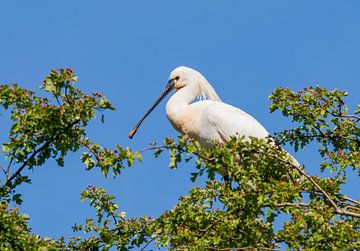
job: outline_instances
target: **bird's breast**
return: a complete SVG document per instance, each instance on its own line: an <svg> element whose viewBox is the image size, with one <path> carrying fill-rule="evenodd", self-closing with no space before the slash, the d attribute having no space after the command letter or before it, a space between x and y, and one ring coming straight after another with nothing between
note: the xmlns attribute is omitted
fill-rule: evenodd
<svg viewBox="0 0 360 251"><path fill-rule="evenodd" d="M167 116L169 120L174 128L174 129L183 134L188 134L191 136L196 129L198 123L196 115L190 112L182 111L175 115L169 116L167 113Z"/></svg>
<svg viewBox="0 0 360 251"><path fill-rule="evenodd" d="M215 126L204 124L205 117L204 110L206 110L206 104L209 102L201 101L189 105L185 108L178 110L167 109L167 116L172 125L176 130L182 134L186 134L190 137L195 139L199 141L202 145L206 145L213 140L220 140L220 138L217 134Z"/></svg>

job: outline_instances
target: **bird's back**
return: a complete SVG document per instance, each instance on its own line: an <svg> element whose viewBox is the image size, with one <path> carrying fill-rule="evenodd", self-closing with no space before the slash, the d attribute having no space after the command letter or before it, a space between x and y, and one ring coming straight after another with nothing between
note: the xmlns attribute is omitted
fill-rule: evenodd
<svg viewBox="0 0 360 251"><path fill-rule="evenodd" d="M245 136L246 139L251 136L260 138L264 138L270 134L267 131L255 118L243 111L235 107L219 101L206 100L198 102L189 105L184 114L195 116L190 119L192 123L183 124L183 128L182 132L190 135L199 140L202 145L209 145L213 141L226 142L232 136L240 137ZM183 117L183 120L190 120L188 118Z"/></svg>

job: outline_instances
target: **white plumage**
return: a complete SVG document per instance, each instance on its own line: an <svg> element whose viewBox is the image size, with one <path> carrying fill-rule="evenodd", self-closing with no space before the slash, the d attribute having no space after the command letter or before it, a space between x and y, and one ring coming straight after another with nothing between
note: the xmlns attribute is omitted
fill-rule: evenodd
<svg viewBox="0 0 360 251"><path fill-rule="evenodd" d="M181 133L186 134L198 140L200 144L206 146L214 140L221 142L226 142L232 136L243 136L247 137L251 136L263 138L269 135L267 131L255 118L238 108L222 102L214 90L208 82L199 72L187 67L177 67L170 75L169 80L178 79L174 85L176 92L169 100L166 106L166 113L169 120L175 129ZM197 97L201 97L199 101L193 102Z"/></svg>
<svg viewBox="0 0 360 251"><path fill-rule="evenodd" d="M170 75L168 83L165 89L158 99L148 111L144 115L129 134L129 137L132 138L143 121L150 113L162 100L165 96L175 89L176 91L169 100L166 106L166 114L173 127L182 134L187 134L191 137L196 139L204 146L209 146L212 141L226 142L232 136L243 137L247 138L251 136L260 138L264 138L269 135L266 129L253 117L240 109L223 102L221 100L204 76L197 71L188 67L180 66L173 70Z"/></svg>

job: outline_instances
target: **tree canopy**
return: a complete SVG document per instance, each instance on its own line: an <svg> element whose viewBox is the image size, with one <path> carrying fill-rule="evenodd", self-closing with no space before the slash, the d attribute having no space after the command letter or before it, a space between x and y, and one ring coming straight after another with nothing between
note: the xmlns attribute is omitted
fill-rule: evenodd
<svg viewBox="0 0 360 251"><path fill-rule="evenodd" d="M154 144L145 151L153 151L155 158L161 154L169 154L169 168L181 168L181 163L190 162L195 167L190 180L195 181L202 175L207 178L205 187L194 186L186 196L180 197L178 203L155 218L145 216L129 218L114 201L115 197L99 187L89 186L81 193L81 198L94 208L94 217L74 225L74 238L49 239L33 233L28 223L29 217L21 214L12 203L21 205L22 199L17 190L22 184L31 182L31 177L23 174L24 169L32 170L46 163L50 159L55 159L59 166L65 166L64 156L72 152L83 151L81 159L88 171L98 167L105 176L118 176L124 168L140 163L142 157L140 153L119 145L111 149L101 146L88 137L86 129L89 122L99 115L103 122L104 112L115 109L107 98L99 93L86 94L77 88L77 78L71 68L51 70L40 87L42 94L16 85L0 84L0 102L2 111L9 110L11 124L8 141L2 143L0 165L1 173L0 202L0 250L107 250L113 247L119 250L147 250L163 247L175 250L277 250L283 248L298 250L360 250L360 201L340 192L350 175L360 176L360 104L350 113L343 99L349 94L340 90L328 90L323 87L309 87L296 91L285 88L277 88L271 95L270 112L280 111L293 121L293 127L276 133L269 140L253 138L249 140L233 138L225 144L214 143L212 148L204 148L185 135L176 139L166 138L162 144ZM315 144L322 159L319 169L323 174L319 177L308 172L309 167L295 165L288 154L281 147L286 144L293 146L296 151L300 151L309 144ZM225 181L216 175L219 169L228 171L229 180ZM79 231L86 232L85 238L78 235ZM270 140L276 144L269 144Z"/></svg>

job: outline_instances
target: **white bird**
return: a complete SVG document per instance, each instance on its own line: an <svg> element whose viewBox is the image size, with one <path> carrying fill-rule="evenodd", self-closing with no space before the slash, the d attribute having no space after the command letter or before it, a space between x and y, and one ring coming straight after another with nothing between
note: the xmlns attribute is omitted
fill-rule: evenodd
<svg viewBox="0 0 360 251"><path fill-rule="evenodd" d="M129 136L130 140L134 135L143 121L162 100L174 89L176 90L175 94L170 98L166 106L166 113L167 117L175 129L181 133L198 140L201 145L208 148L215 140L223 144L233 136L238 137L244 136L248 141L250 137L265 138L269 136L268 132L257 120L247 113L240 109L223 102L221 100L213 88L202 74L192 68L181 66L176 68L171 72L168 82L164 91L156 101L144 115L130 132ZM227 180L226 170L219 170L219 173ZM292 155L288 153L292 159L294 164L300 167L299 163ZM298 180L302 182L303 177Z"/></svg>
<svg viewBox="0 0 360 251"><path fill-rule="evenodd" d="M129 134L129 138L132 138L143 121L160 102L175 88L176 91L169 100L166 106L166 113L167 117L175 129L181 133L186 134L195 139L203 146L210 146L214 140L223 143L230 139L231 136L242 137L243 135L247 139L251 136L259 138L264 138L269 135L268 131L252 116L238 108L222 102L213 88L202 74L192 68L181 66L172 71L165 89L158 99L139 121Z"/></svg>

